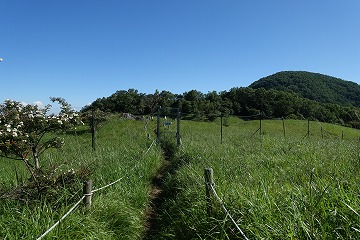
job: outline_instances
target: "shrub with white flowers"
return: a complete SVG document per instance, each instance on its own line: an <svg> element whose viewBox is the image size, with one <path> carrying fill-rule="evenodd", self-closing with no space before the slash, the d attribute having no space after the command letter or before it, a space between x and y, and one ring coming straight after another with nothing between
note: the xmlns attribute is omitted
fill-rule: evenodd
<svg viewBox="0 0 360 240"><path fill-rule="evenodd" d="M36 174L41 169L39 157L45 151L50 148L60 148L64 145L64 141L59 137L44 137L52 132L66 131L72 128L81 122L78 113L62 98L50 98L52 102L56 102L60 104L61 110L59 114L48 114L52 105L48 105L43 108L36 105L25 104L11 100L5 100L3 104L0 104L0 156L16 160L22 160L36 182Z"/></svg>

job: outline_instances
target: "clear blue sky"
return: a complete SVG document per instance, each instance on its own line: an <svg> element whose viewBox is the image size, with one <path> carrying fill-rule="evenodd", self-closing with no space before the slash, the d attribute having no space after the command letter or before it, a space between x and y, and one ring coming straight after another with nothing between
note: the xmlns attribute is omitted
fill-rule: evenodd
<svg viewBox="0 0 360 240"><path fill-rule="evenodd" d="M98 98L106 97L118 90L136 89L143 93L153 93L156 89L180 93L194 89L204 92L228 90L233 87L247 86L262 77L284 70L301 70L321 73L360 83L360 0L292 0L159 0L63 0L59 1L43 0L0 0L0 58L4 59L0 64L0 102L8 98L29 103L40 101L48 104L50 96L62 97L78 109Z"/></svg>

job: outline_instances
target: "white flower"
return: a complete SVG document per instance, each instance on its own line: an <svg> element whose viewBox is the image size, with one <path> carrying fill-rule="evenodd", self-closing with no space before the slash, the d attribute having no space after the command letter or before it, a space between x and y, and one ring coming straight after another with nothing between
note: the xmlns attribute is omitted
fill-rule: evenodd
<svg viewBox="0 0 360 240"><path fill-rule="evenodd" d="M12 133L14 137L17 137L18 136L17 132L13 131L15 132Z"/></svg>
<svg viewBox="0 0 360 240"><path fill-rule="evenodd" d="M62 121L60 120L56 121L60 124L62 124Z"/></svg>
<svg viewBox="0 0 360 240"><path fill-rule="evenodd" d="M18 123L20 124L17 125L17 128L20 128L25 125L23 123L22 121Z"/></svg>

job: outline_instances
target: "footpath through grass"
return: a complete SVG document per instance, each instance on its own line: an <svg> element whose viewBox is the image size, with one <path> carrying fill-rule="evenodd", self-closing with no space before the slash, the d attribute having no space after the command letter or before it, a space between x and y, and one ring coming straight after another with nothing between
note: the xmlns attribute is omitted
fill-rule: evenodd
<svg viewBox="0 0 360 240"><path fill-rule="evenodd" d="M100 128L97 134L97 145L95 153L91 147L91 135L85 128L65 135L65 147L60 150L48 151L42 158L42 163L58 174L66 176L70 172L83 176L88 176L93 182L93 190L121 178L119 182L108 188L94 193L90 211L85 211L82 204L43 239L142 239L143 235L145 218L144 213L148 204L148 195L152 178L161 164L163 156L160 147L154 144L145 155L153 140L146 139L147 133L144 129L145 121L122 120L115 116ZM63 177L64 185L60 194L54 194L57 199L51 199L51 193L40 199L28 199L24 201L11 199L3 196L0 200L0 239L36 239L50 227L82 197L82 179L78 178L72 179L71 188L67 188L68 181ZM0 178L1 194L7 193L16 186L22 185L29 177L21 162L5 159L0 159Z"/></svg>
<svg viewBox="0 0 360 240"><path fill-rule="evenodd" d="M204 168L214 168L215 189L237 223L249 239L360 239L360 186L359 131L323 123L310 122L310 133L307 137L308 128L307 121L294 121L268 120L262 122L261 136L259 132L259 121L244 121L234 118L226 119L227 127L223 127L223 144L220 144L220 120L211 123L182 121L181 126L182 145L174 152L170 169L163 178L164 198L157 209L155 230L146 235L146 239L243 239L226 216L214 197L212 216L207 216L204 181ZM104 190L94 193L92 208L87 212L81 205L43 239L143 239L147 212L152 181L163 161L162 150L156 144L145 153L153 141L146 138L155 125L154 121L146 132L144 121L121 120L115 116L100 128L97 135L97 151L91 150L91 135L85 128L65 135L65 148L51 151L42 156L42 163L58 177L61 192L49 192L41 198L11 199L10 190L27 182L29 176L21 162L0 158L0 239L36 239L74 205L82 196L82 179L89 177L93 182L94 190L122 177L119 182ZM163 147L172 146L176 140L169 135ZM21 196L33 196L25 191Z"/></svg>
<svg viewBox="0 0 360 240"><path fill-rule="evenodd" d="M307 137L307 121L285 120L285 137L283 130L283 122L279 120L262 121L262 135L252 134L259 128L259 121L242 121L231 117L227 122L229 126L223 128L223 144L220 144L220 122L208 123L182 121L182 145L176 153L176 159L182 163L173 175L169 176L165 186L169 192L173 192L174 197L163 203L160 217L161 221L160 232L151 239L243 239L239 233L215 200L213 202L213 214L207 217L206 208L204 178L204 168L210 167L214 169L215 189L237 223L249 239L360 239L360 186L359 131L323 123L310 122L310 135Z"/></svg>

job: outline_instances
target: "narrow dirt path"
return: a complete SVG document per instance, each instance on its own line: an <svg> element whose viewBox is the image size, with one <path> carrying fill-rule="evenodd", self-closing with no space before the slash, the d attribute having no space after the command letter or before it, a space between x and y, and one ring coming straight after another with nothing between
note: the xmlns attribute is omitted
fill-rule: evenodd
<svg viewBox="0 0 360 240"><path fill-rule="evenodd" d="M164 188L165 175L169 170L170 166L170 162L169 157L168 158L165 153L165 158L162 165L159 169L157 173L152 180L152 188L149 195L150 203L146 211L145 216L146 215L144 240L149 240L157 233L158 229L158 211L166 198Z"/></svg>

